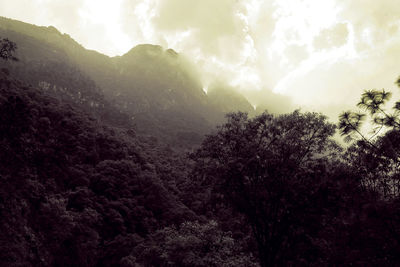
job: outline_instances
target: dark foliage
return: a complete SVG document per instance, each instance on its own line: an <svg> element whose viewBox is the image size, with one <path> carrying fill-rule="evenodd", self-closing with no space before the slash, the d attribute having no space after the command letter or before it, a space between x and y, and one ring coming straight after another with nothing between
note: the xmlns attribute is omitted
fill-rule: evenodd
<svg viewBox="0 0 400 267"><path fill-rule="evenodd" d="M262 266L313 265L355 265L359 266L378 265L396 265L400 261L395 252L399 247L398 240L400 221L396 213L398 202L384 201L375 197L376 193L365 186L365 175L372 173L361 172L358 163L365 164L352 154L347 162L343 159L339 148L330 138L334 131L334 126L326 122L325 117L312 113L301 114L297 111L291 114L276 117L266 113L260 116L250 119L242 113L228 115L228 122L221 127L216 134L207 137L198 151L191 156L196 162L192 176L204 187L212 188L211 195L221 202L229 204L244 215L251 228L258 247L258 255ZM385 179L375 171L376 178Z"/></svg>
<svg viewBox="0 0 400 267"><path fill-rule="evenodd" d="M13 55L17 47L16 43L13 42L6 38L1 39L0 37L0 58L7 61L7 60L18 61L18 59Z"/></svg>
<svg viewBox="0 0 400 267"><path fill-rule="evenodd" d="M400 246L399 103L395 104L392 114L383 109L391 94L385 91L365 91L358 106L368 114L345 112L340 118L339 128L343 135L356 141L344 151L331 139L336 129L322 114L296 112L278 116L265 113L253 118L242 112L229 114L225 123L212 134L189 157L176 151L187 150L199 145L212 120L216 122L221 114L200 88L196 77L184 68L191 67L176 52L149 45L138 46L122 57L110 58L85 50L67 35L62 35L53 27L39 27L0 18L0 32L18 43L19 51L13 42L3 38L2 45L7 50L2 59L13 59L15 51L21 59L18 63L2 61L0 76L0 264L7 266L259 266L398 266ZM249 104L239 96L222 91L213 93L221 98L217 102L227 111L239 104L245 111ZM370 115L376 130L370 137L362 133L362 123Z"/></svg>
<svg viewBox="0 0 400 267"><path fill-rule="evenodd" d="M334 127L325 122L325 118L316 114L302 114L297 111L288 115L276 117L266 113L253 119L248 119L245 113L230 114L227 123L221 127L216 135L208 136L201 147L193 156L197 163L194 175L214 187L215 193L225 197L236 209L245 214L252 229L258 245L260 261L263 266L279 265L301 260L309 263L311 259L306 257L314 257L312 250L319 250L314 245L317 233L323 226L314 223L317 216L327 216L321 208L315 205L317 198L323 206L329 204L328 196L323 196L321 191L327 186L324 180L329 172L326 168L328 164L324 154L329 148L334 149L334 143L327 138L334 133Z"/></svg>
<svg viewBox="0 0 400 267"><path fill-rule="evenodd" d="M83 102L82 107L97 113L101 117L110 116L107 123L113 123L119 126L129 120L137 126L136 131L141 134L151 135L175 148L186 150L201 143L202 137L211 130L216 121L223 121L223 112L216 104L212 103L204 92L198 78L195 74L194 67L182 56L171 49L165 50L161 46L147 45L139 45L123 56L111 58L92 51L86 50L66 34L62 34L53 27L40 27L0 17L0 34L8 37L18 43L17 55L19 59L19 64L0 63L0 66L5 66L21 80L54 93L57 98L61 97L76 102ZM101 99L102 94L106 96L107 100Z"/></svg>
<svg viewBox="0 0 400 267"><path fill-rule="evenodd" d="M241 245L233 239L230 232L225 232L220 230L216 221L210 221L203 224L196 222L187 222L182 224L178 227L167 227L153 233L147 241L136 247L131 255L132 259L136 255L135 261L143 263L147 266L185 266L189 267L194 266L221 266L228 267L241 266L245 267L258 266L253 256L242 252Z"/></svg>
<svg viewBox="0 0 400 267"><path fill-rule="evenodd" d="M0 193L1 213L0 261L8 266L52 266L91 266L98 265L115 266L121 258L128 255L135 245L149 234L158 228L196 218L195 214L188 209L169 188L167 181L161 181L159 172L170 173L159 163L152 163L151 147L124 132L109 128L70 106L61 104L57 99L44 95L40 90L26 86L2 74L0 78L0 163L1 189ZM159 161L163 158L159 152Z"/></svg>

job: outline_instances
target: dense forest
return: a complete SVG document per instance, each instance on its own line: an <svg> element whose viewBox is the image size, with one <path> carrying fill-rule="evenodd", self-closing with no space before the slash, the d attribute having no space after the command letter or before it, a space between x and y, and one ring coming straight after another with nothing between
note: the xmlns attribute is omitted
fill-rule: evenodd
<svg viewBox="0 0 400 267"><path fill-rule="evenodd" d="M0 18L0 137L0 266L312 266L400 266L400 100L391 108L387 106L391 94L383 90L366 90L357 106L365 113L343 112L336 126L320 113L295 111L279 115L268 112L256 113L244 97L228 88L216 86L210 94L205 94L188 61L173 50L151 45L140 45L121 57L110 58L85 49L52 27L40 27ZM348 143L344 146L333 137L338 131ZM371 135L366 134L362 126L375 130Z"/></svg>

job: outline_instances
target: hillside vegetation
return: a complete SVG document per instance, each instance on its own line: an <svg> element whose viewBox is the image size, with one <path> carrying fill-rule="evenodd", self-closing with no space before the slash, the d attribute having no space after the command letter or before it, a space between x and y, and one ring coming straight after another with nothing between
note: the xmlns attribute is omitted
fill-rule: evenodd
<svg viewBox="0 0 400 267"><path fill-rule="evenodd" d="M17 50L6 48L19 61L1 61L0 77L0 262L2 266L307 266L396 266L400 264L400 159L399 102L389 112L385 106L390 96L389 92L370 90L362 95L359 105L366 113L345 112L340 116L338 127L327 120L323 114L299 111L278 115L265 112L256 115L244 97L218 84L205 95L190 63L173 50L151 45L139 45L121 57L110 58L84 48L52 27L40 27L0 18L0 34L17 43ZM360 126L368 114L377 132L369 136L362 132ZM333 137L337 129L351 141L348 147L341 147ZM238 105L244 112L232 110ZM3 47L11 41L1 41Z"/></svg>

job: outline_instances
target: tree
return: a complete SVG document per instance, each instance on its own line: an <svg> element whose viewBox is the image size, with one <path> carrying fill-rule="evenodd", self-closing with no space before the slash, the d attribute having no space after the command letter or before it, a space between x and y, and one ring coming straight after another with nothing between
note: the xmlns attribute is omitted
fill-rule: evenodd
<svg viewBox="0 0 400 267"><path fill-rule="evenodd" d="M246 113L232 113L227 116L228 122L220 127L216 133L207 137L199 149L192 156L196 163L193 175L195 179L199 179L204 183L211 184L214 189L214 193L227 201L246 216L250 224L257 243L261 266L273 266L287 264L292 260L297 260L301 253L294 255L293 250L299 251L311 245L311 241L304 232L306 228L316 224L305 215L316 207L312 197L317 194L319 181L326 171L327 157L330 151L336 151L338 147L331 138L335 131L335 126L327 122L325 116L315 113L302 113L296 111L290 114L277 116L265 113L250 120Z"/></svg>
<svg viewBox="0 0 400 267"><path fill-rule="evenodd" d="M15 61L19 60L12 54L14 54L16 49L17 49L17 45L13 42L6 38L2 38L4 39L0 39L0 58L7 61L7 60L11 60Z"/></svg>
<svg viewBox="0 0 400 267"><path fill-rule="evenodd" d="M339 118L339 129L342 136L345 136L346 141L356 141L348 150L349 160L351 164L360 174L363 178L360 185L366 189L374 191L385 198L390 197L395 197L400 195L400 171L399 173L400 162L400 101L395 102L390 113L385 107L393 94L382 89L382 90L365 90L357 106L365 112L359 112L347 111L342 113ZM362 131L362 127L366 118L370 117L369 127L373 127L373 131L368 135ZM400 78L396 82L400 87Z"/></svg>
<svg viewBox="0 0 400 267"><path fill-rule="evenodd" d="M356 211L358 215L349 232L349 240L358 240L352 253L358 252L358 260L362 260L360 265L373 265L380 266L399 265L400 259L398 255L400 240L400 219L399 215L400 203L400 100L396 101L390 110L387 106L392 94L384 90L365 90L357 106L363 111L359 112L349 111L341 113L339 119L339 130L346 141L354 141L346 151L348 165L352 172L360 178L359 187L363 189L365 198L359 197L358 201L361 201L360 209ZM374 129L369 133L364 132L362 126ZM400 77L395 83L400 87ZM369 124L364 123L369 117ZM361 258L361 254L368 255ZM362 227L362 231L356 230Z"/></svg>
<svg viewBox="0 0 400 267"><path fill-rule="evenodd" d="M211 220L205 223L193 222L184 222L178 227L166 227L151 234L148 240L139 245L134 249L133 254L138 255L138 260L146 266L188 266L193 267L210 266L237 267L235 266L252 267L258 267L252 255L248 255L242 252L239 244L231 236L230 232L221 231L216 221Z"/></svg>
<svg viewBox="0 0 400 267"><path fill-rule="evenodd" d="M388 113L385 109L385 105L390 99L393 93L387 92L383 89L381 91L374 89L365 91L361 96L360 102L356 105L367 113L347 111L342 113L339 117L339 128L342 135L345 136L347 141L354 140L354 134L358 135L362 140L372 145L372 141L383 130L400 130L400 120L399 116L400 108L400 101L396 102L393 108L394 113ZM368 137L362 133L361 128L365 119L369 115L371 119L371 125L374 127L372 135Z"/></svg>

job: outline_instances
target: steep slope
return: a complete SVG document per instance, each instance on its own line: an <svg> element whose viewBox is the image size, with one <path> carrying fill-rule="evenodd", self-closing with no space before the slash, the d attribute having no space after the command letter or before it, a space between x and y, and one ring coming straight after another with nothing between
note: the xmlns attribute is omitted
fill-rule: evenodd
<svg viewBox="0 0 400 267"><path fill-rule="evenodd" d="M171 186L176 175L162 163L167 154L171 161L171 152L152 146L147 142L137 139L131 131L110 128L83 112L47 95L41 90L12 79L0 71L0 174L0 262L5 266L116 266L149 233L161 227L172 224L178 224L186 220L196 219L196 215L178 200Z"/></svg>
<svg viewBox="0 0 400 267"><path fill-rule="evenodd" d="M76 100L86 99L88 106L101 107L110 105L118 109L119 113L127 114L137 127L138 132L153 135L165 142L176 146L189 147L199 143L203 135L209 131L213 125L223 117L223 112L216 106L210 103L209 97L203 92L201 82L197 79L193 66L183 57L171 49L165 50L159 46L147 45L139 45L121 57L110 58L93 51L86 50L67 35L59 32L53 27L40 27L0 17L0 36L5 36L16 42L19 47L17 55L20 59L19 63L8 67L22 79L36 86L44 88L55 88L57 92L53 95L70 95ZM98 102L102 94L106 96L103 101ZM126 122L127 117L118 119ZM92 95L94 99L89 99L88 95ZM108 113L104 111L103 116Z"/></svg>
<svg viewBox="0 0 400 267"><path fill-rule="evenodd" d="M62 34L55 28L51 26L47 27L34 25L15 20L9 19L4 17L0 17L0 28L5 36L9 36L9 34L18 33L22 39L17 45L21 46L21 41L24 42L26 37L30 37L38 41L38 45L46 47L50 46L52 49L64 54L70 61L76 64L82 70L91 77L94 76L102 81L106 81L112 77L114 68L110 62L110 58L95 51L87 50L81 45L74 40L67 34ZM31 58L35 53L41 59L46 57L51 58L54 54L42 53L28 46L26 51L22 51L20 50L16 52L21 56L28 54Z"/></svg>
<svg viewBox="0 0 400 267"><path fill-rule="evenodd" d="M228 86L221 84L217 84L209 87L207 93L210 100L211 105L219 108L222 112L226 113L233 112L237 111L246 112L250 115L254 115L254 109L252 105L248 102L246 98L232 88Z"/></svg>
<svg viewBox="0 0 400 267"><path fill-rule="evenodd" d="M201 83L195 76L192 66L180 55L171 49L165 50L161 46L149 45L138 45L121 57L112 58L118 73L114 83L114 90L108 92L117 105L121 107L127 112L134 115L136 122L158 135L164 135L167 139L172 136L171 141L175 140L180 143L192 140L201 140L201 136L208 132L211 126L215 121L215 117L220 115L220 111L216 108L209 104L209 99L202 89Z"/></svg>
<svg viewBox="0 0 400 267"><path fill-rule="evenodd" d="M13 75L23 81L41 89L48 94L64 102L75 105L89 113L106 122L115 126L117 125L129 127L132 123L129 116L110 104L110 101L106 100L102 91L93 80L80 69L71 59L65 50L53 44L41 41L36 38L18 33L14 31L5 30L0 27L0 36L6 36L18 44L17 56L20 60L17 62L0 62L0 67L4 67L10 70ZM43 31L53 33L56 29L46 28Z"/></svg>
<svg viewBox="0 0 400 267"><path fill-rule="evenodd" d="M151 45L138 45L121 57L117 57L113 59L119 75L117 81L120 85L120 92L128 93L133 90L140 95L143 100L143 106L139 109L145 109L149 107L164 110L179 106L187 108L191 107L193 109L202 112L201 108L204 108L207 104L207 98L205 94L201 89L201 83L189 70L189 63L185 62L182 57L171 49L165 51L161 46Z"/></svg>

